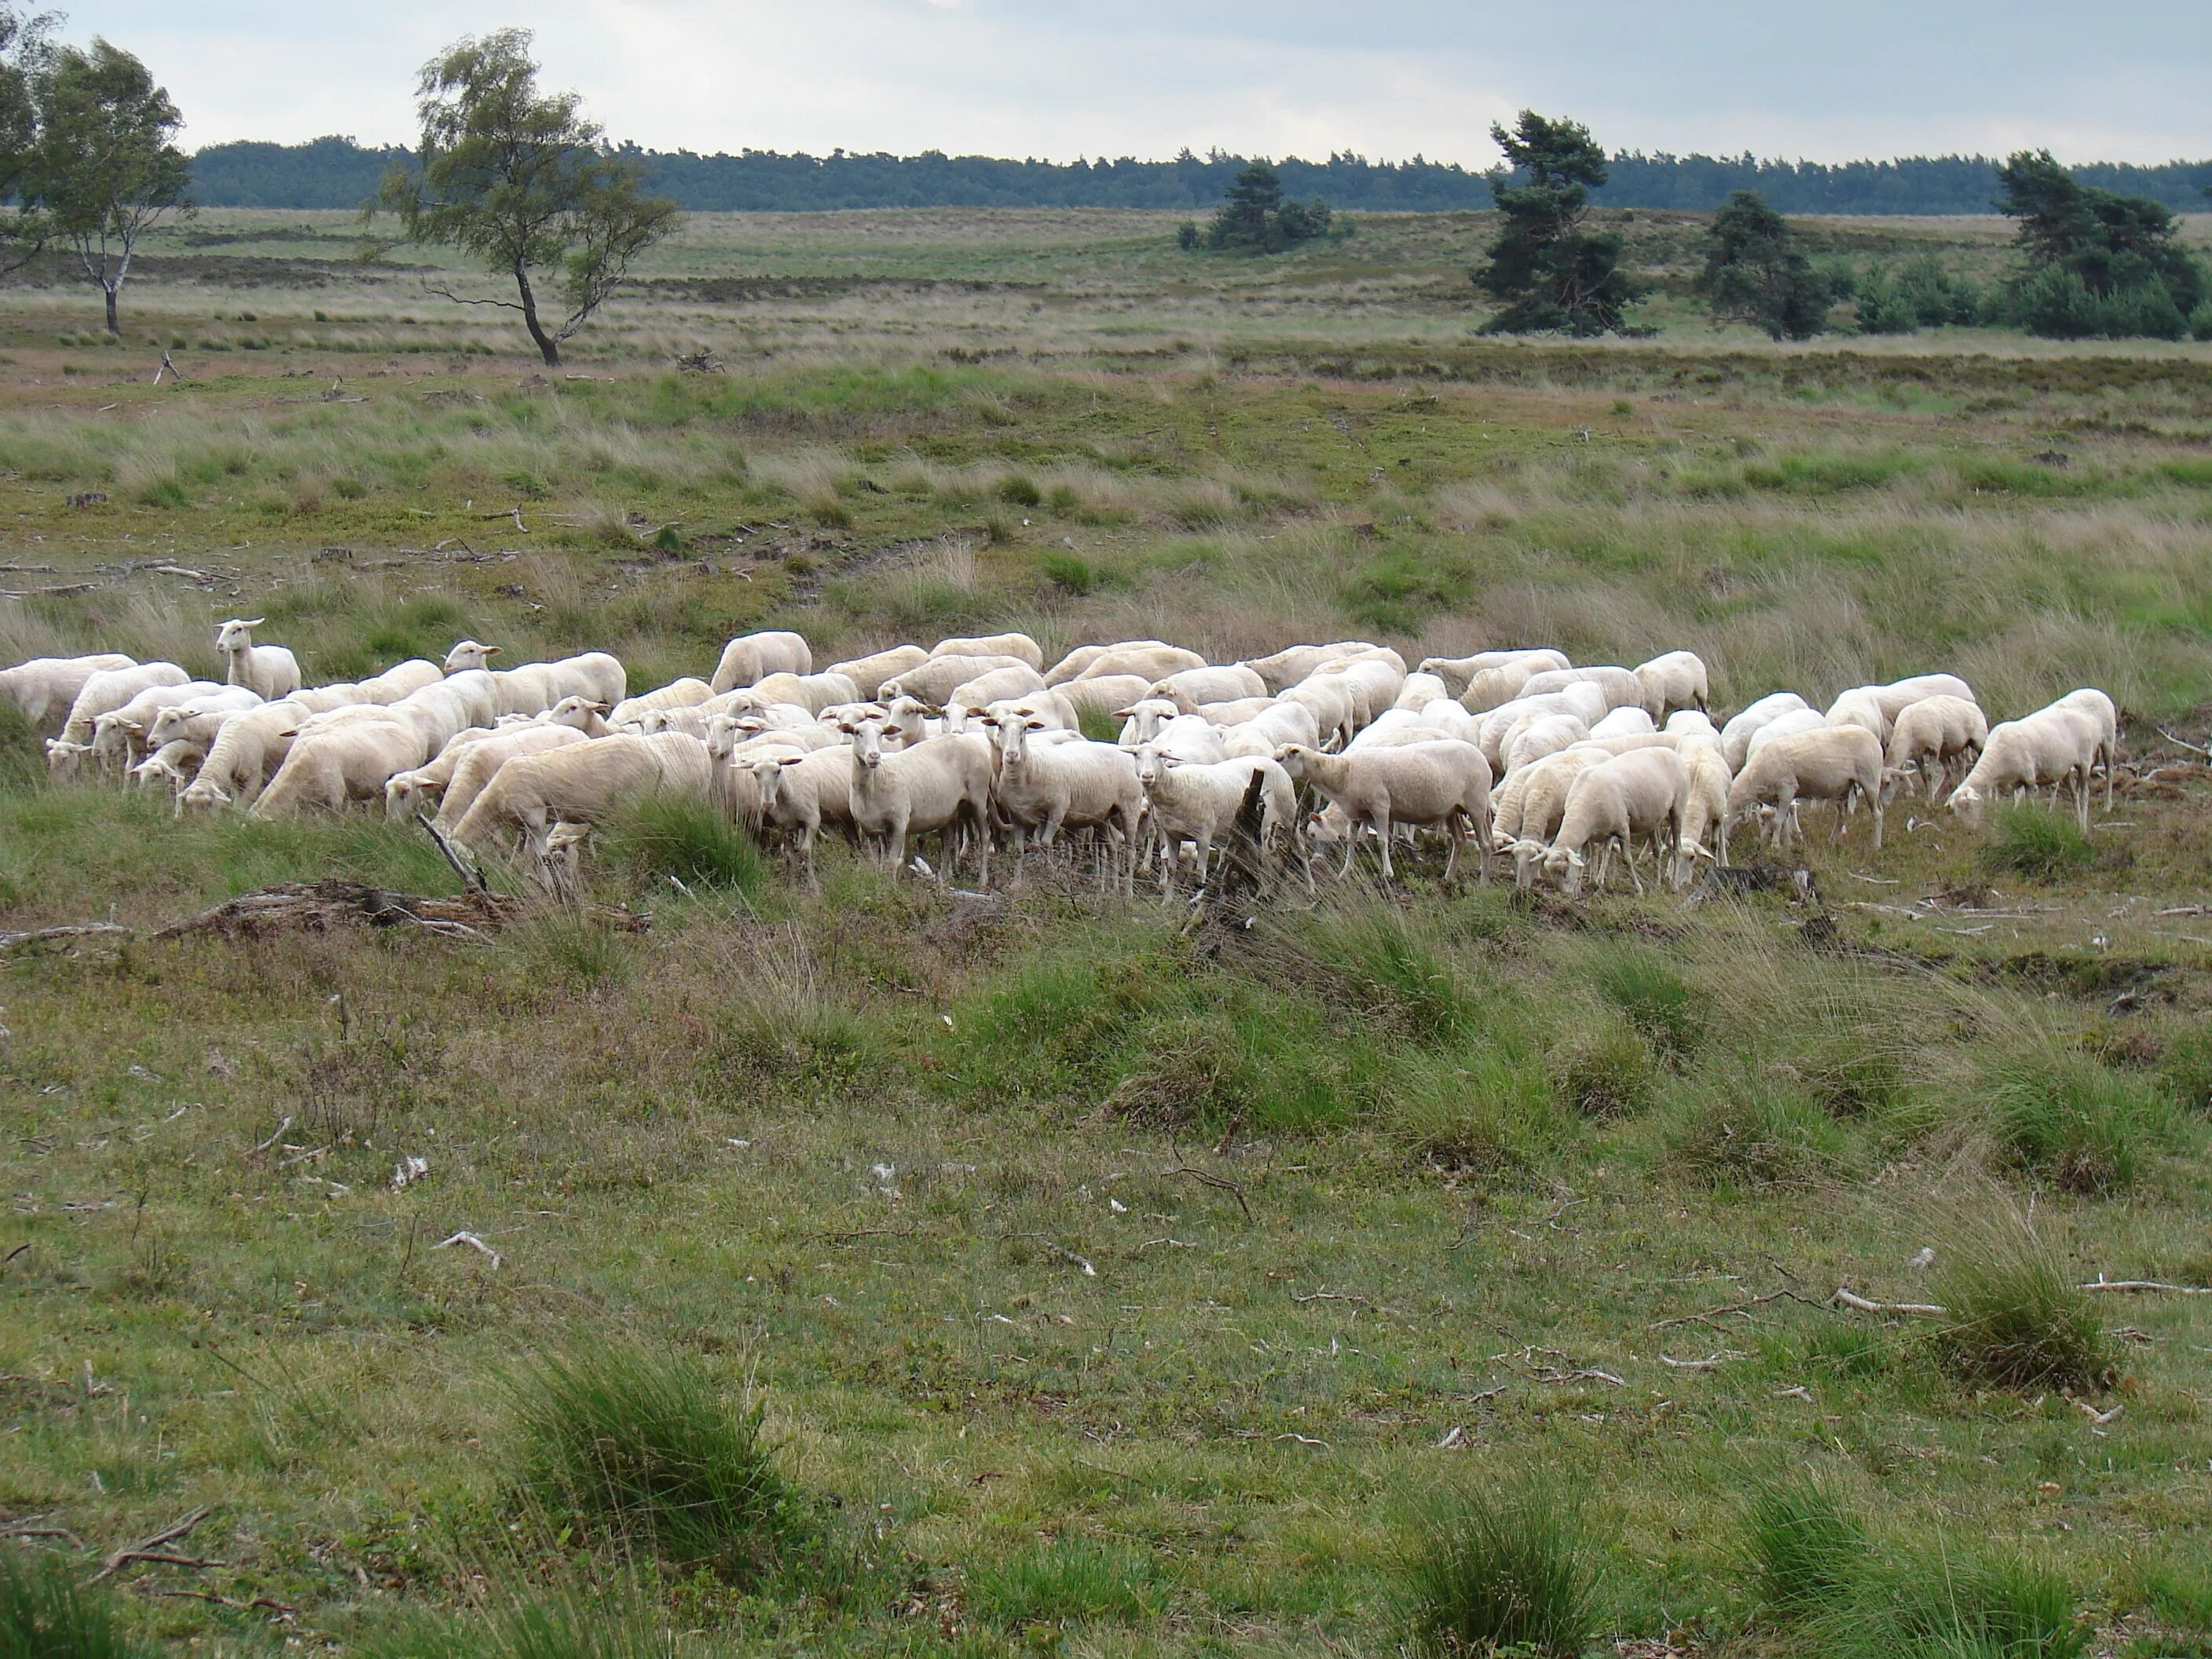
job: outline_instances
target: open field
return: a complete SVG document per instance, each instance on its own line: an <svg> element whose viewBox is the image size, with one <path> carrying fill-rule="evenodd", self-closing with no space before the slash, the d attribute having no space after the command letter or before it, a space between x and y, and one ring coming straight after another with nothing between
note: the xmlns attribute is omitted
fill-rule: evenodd
<svg viewBox="0 0 2212 1659"><path fill-rule="evenodd" d="M383 821L173 823L164 802L45 780L27 732L0 732L0 930L112 919L132 936L0 955L8 1212L0 1222L0 1526L73 1574L205 1507L194 1529L94 1586L131 1632L210 1654L647 1652L656 1629L688 1653L1395 1654L1404 1642L1451 1492L1540 1482L1582 1499L1594 1651L2193 1655L2212 1651L2212 1297L2071 1291L2097 1278L2212 1285L2212 933L2207 736L2212 716L2212 347L2062 346L1970 331L1784 349L1705 323L1670 283L1652 337L1576 346L1473 338L1463 302L1480 216L1364 220L1353 240L1269 264L1179 255L1168 215L892 213L697 220L562 373L540 374L512 333L422 295L405 264L356 264L342 216L207 214L155 246L107 344L90 289L0 286L0 657L108 647L213 673L213 622L255 615L322 680L477 636L529 656L612 648L638 687L706 669L733 631L796 627L823 659L903 639L1019 626L1047 647L1155 633L1221 659L1353 634L1419 654L1540 641L1602 663L1686 646L1714 666L1716 708L1936 668L1966 675L1995 718L2096 684L2127 710L2120 791L2086 845L2032 808L1979 833L1900 800L1887 845L1810 848L1819 898L1539 900L1439 880L1441 861L1206 921L1035 865L983 902L824 851L818 896L750 849L635 825L596 866L589 908L538 902L475 940L399 927L150 937L235 892L331 876L443 895L459 884L427 839ZM785 1492L711 1547L549 1475L548 1401L639 1355L617 1425L659 1418L699 1445L742 1440L699 1401L754 1407ZM1842 251L2002 268L2000 225L1854 221L1824 228ZM1783 1570L1771 1545L1790 1477L1813 1479L1859 1545ZM518 1607L623 1609L623 1645L532 1644ZM1695 225L1639 214L1634 258L1686 279ZM1838 1308L1838 1286L1942 1315ZM705 348L726 371L679 375L668 355Z"/></svg>

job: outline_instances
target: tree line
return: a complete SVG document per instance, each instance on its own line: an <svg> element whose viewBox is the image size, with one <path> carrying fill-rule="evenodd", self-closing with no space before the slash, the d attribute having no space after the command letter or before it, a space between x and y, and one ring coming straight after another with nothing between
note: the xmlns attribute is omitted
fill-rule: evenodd
<svg viewBox="0 0 2212 1659"><path fill-rule="evenodd" d="M647 186L690 211L805 210L929 207L1117 207L1207 211L1255 158L1215 150L1161 161L1087 159L1067 163L926 153L911 156L836 151L827 156L749 149L735 155L649 151L625 145L617 153L641 165ZM1713 211L1735 190L1753 189L1779 212L1799 215L1984 215L2001 186L2002 159L1980 156L1919 157L1836 164L1621 150L1606 157L1607 181L1589 192L1595 206ZM297 145L244 142L207 147L191 157L191 191L209 206L349 210L375 192L387 167L410 152L330 136ZM1491 173L1440 161L1376 161L1347 151L1316 162L1288 156L1272 162L1289 200L1328 199L1339 210L1395 211L1472 210L1491 206ZM2086 185L2190 210L2212 180L2212 161L2157 165L2093 164L2074 169Z"/></svg>

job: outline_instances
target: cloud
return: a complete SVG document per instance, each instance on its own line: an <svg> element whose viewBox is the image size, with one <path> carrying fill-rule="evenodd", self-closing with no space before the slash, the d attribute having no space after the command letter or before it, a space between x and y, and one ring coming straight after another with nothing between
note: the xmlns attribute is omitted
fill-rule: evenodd
<svg viewBox="0 0 2212 1659"><path fill-rule="evenodd" d="M2212 53L2212 8L2105 0L2091 29L2070 0L1858 0L1850 13L1761 0L1581 0L1570 34L1554 8L1502 9L1443 0L542 0L530 15L550 83L576 87L610 132L657 148L943 150L1052 157L1170 155L1182 146L1316 156L1336 149L1491 163L1488 125L1524 104L1584 119L1608 147L1808 156L1824 160L2048 144L2067 158L2157 161L2212 152L2197 79ZM455 34L501 20L463 18L442 1L77 0L66 32L104 34L145 57L185 110L192 143L347 132L372 142L410 137L414 71Z"/></svg>

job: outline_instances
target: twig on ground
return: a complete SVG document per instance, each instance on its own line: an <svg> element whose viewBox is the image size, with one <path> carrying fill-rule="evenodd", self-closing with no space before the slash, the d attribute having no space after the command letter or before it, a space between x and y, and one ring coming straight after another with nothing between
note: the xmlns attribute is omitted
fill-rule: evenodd
<svg viewBox="0 0 2212 1659"><path fill-rule="evenodd" d="M1882 1303L1863 1297L1840 1286L1831 1299L1836 1304L1861 1312L1937 1316L1947 1316L1949 1310L1938 1304L1911 1303Z"/></svg>
<svg viewBox="0 0 2212 1659"><path fill-rule="evenodd" d="M462 860L444 834L441 832L428 812L418 812L417 820L448 863L460 878L469 890L480 893L488 891L488 884L481 872Z"/></svg>
<svg viewBox="0 0 2212 1659"><path fill-rule="evenodd" d="M434 1250L441 1250L457 1243L467 1244L489 1258L493 1269L496 1271L503 1263L503 1255L473 1232L462 1229L430 1247Z"/></svg>
<svg viewBox="0 0 2212 1659"><path fill-rule="evenodd" d="M92 937L130 938L134 931L129 927L112 923L94 922L57 926L32 930L0 933L0 950L10 949L19 945L53 943Z"/></svg>
<svg viewBox="0 0 2212 1659"><path fill-rule="evenodd" d="M2191 744L2161 727L2154 727L2160 737L2185 750L2202 756L2212 757L2212 750Z"/></svg>
<svg viewBox="0 0 2212 1659"><path fill-rule="evenodd" d="M1712 1321L1725 1316L1747 1314L1752 1310L1778 1300L1787 1299L1819 1310L1826 1305L1785 1289L1694 1314L1676 1316L1651 1322L1647 1329L1660 1330L1692 1323L1701 1323L1715 1329L1722 1329Z"/></svg>
<svg viewBox="0 0 2212 1659"><path fill-rule="evenodd" d="M197 1509L179 1521L106 1557L100 1571L94 1575L94 1581L107 1577L123 1565L134 1561L171 1561L179 1565L223 1565L162 1554L161 1546L176 1541L190 1533L212 1513L205 1506Z"/></svg>
<svg viewBox="0 0 2212 1659"><path fill-rule="evenodd" d="M237 1610L268 1610L283 1617L297 1616L299 1609L267 1596L259 1596L248 1600L241 1600L208 1591L186 1589L161 1589L151 1592L155 1597L165 1599L197 1599Z"/></svg>
<svg viewBox="0 0 2212 1659"><path fill-rule="evenodd" d="M1245 1218L1249 1220L1251 1213L1243 1185L1237 1181L1191 1166L1182 1160L1179 1152L1177 1165L1164 1173L1169 1176L1188 1176L1207 1186L1231 1193L1236 1199Z"/></svg>
<svg viewBox="0 0 2212 1659"><path fill-rule="evenodd" d="M1684 1370L1714 1370L1732 1360L1745 1357L1732 1351L1723 1350L1702 1359L1678 1358L1662 1354L1659 1356L1662 1364L1671 1369Z"/></svg>
<svg viewBox="0 0 2212 1659"><path fill-rule="evenodd" d="M281 1137L291 1126L295 1120L292 1115L287 1115L268 1139L249 1149L246 1156L254 1156L264 1152L276 1145Z"/></svg>
<svg viewBox="0 0 2212 1659"><path fill-rule="evenodd" d="M2187 1296L2212 1296L2212 1286L2199 1286L2147 1280L2109 1280L2100 1277L2098 1280L2076 1286L2078 1290L2087 1292L2107 1291L2119 1293L2161 1293Z"/></svg>
<svg viewBox="0 0 2212 1659"><path fill-rule="evenodd" d="M1037 1243L1079 1269L1085 1277L1097 1277L1096 1268L1089 1259L1060 1244L1048 1234L1041 1232L1002 1232L1001 1238L1024 1238Z"/></svg>

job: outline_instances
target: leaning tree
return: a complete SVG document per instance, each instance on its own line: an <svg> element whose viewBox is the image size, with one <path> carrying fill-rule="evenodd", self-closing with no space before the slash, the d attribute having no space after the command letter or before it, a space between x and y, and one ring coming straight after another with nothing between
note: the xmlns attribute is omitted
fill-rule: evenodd
<svg viewBox="0 0 2212 1659"><path fill-rule="evenodd" d="M577 94L541 94L528 31L512 29L460 41L423 67L418 83L421 143L415 166L396 164L385 179L379 202L398 214L410 241L456 246L515 286L515 298L471 296L433 285L442 298L517 311L547 366L558 365L561 349L620 288L637 256L671 234L679 222L674 203L644 193L641 164L609 149L600 126L581 118ZM542 308L541 293L556 298L551 309Z"/></svg>

